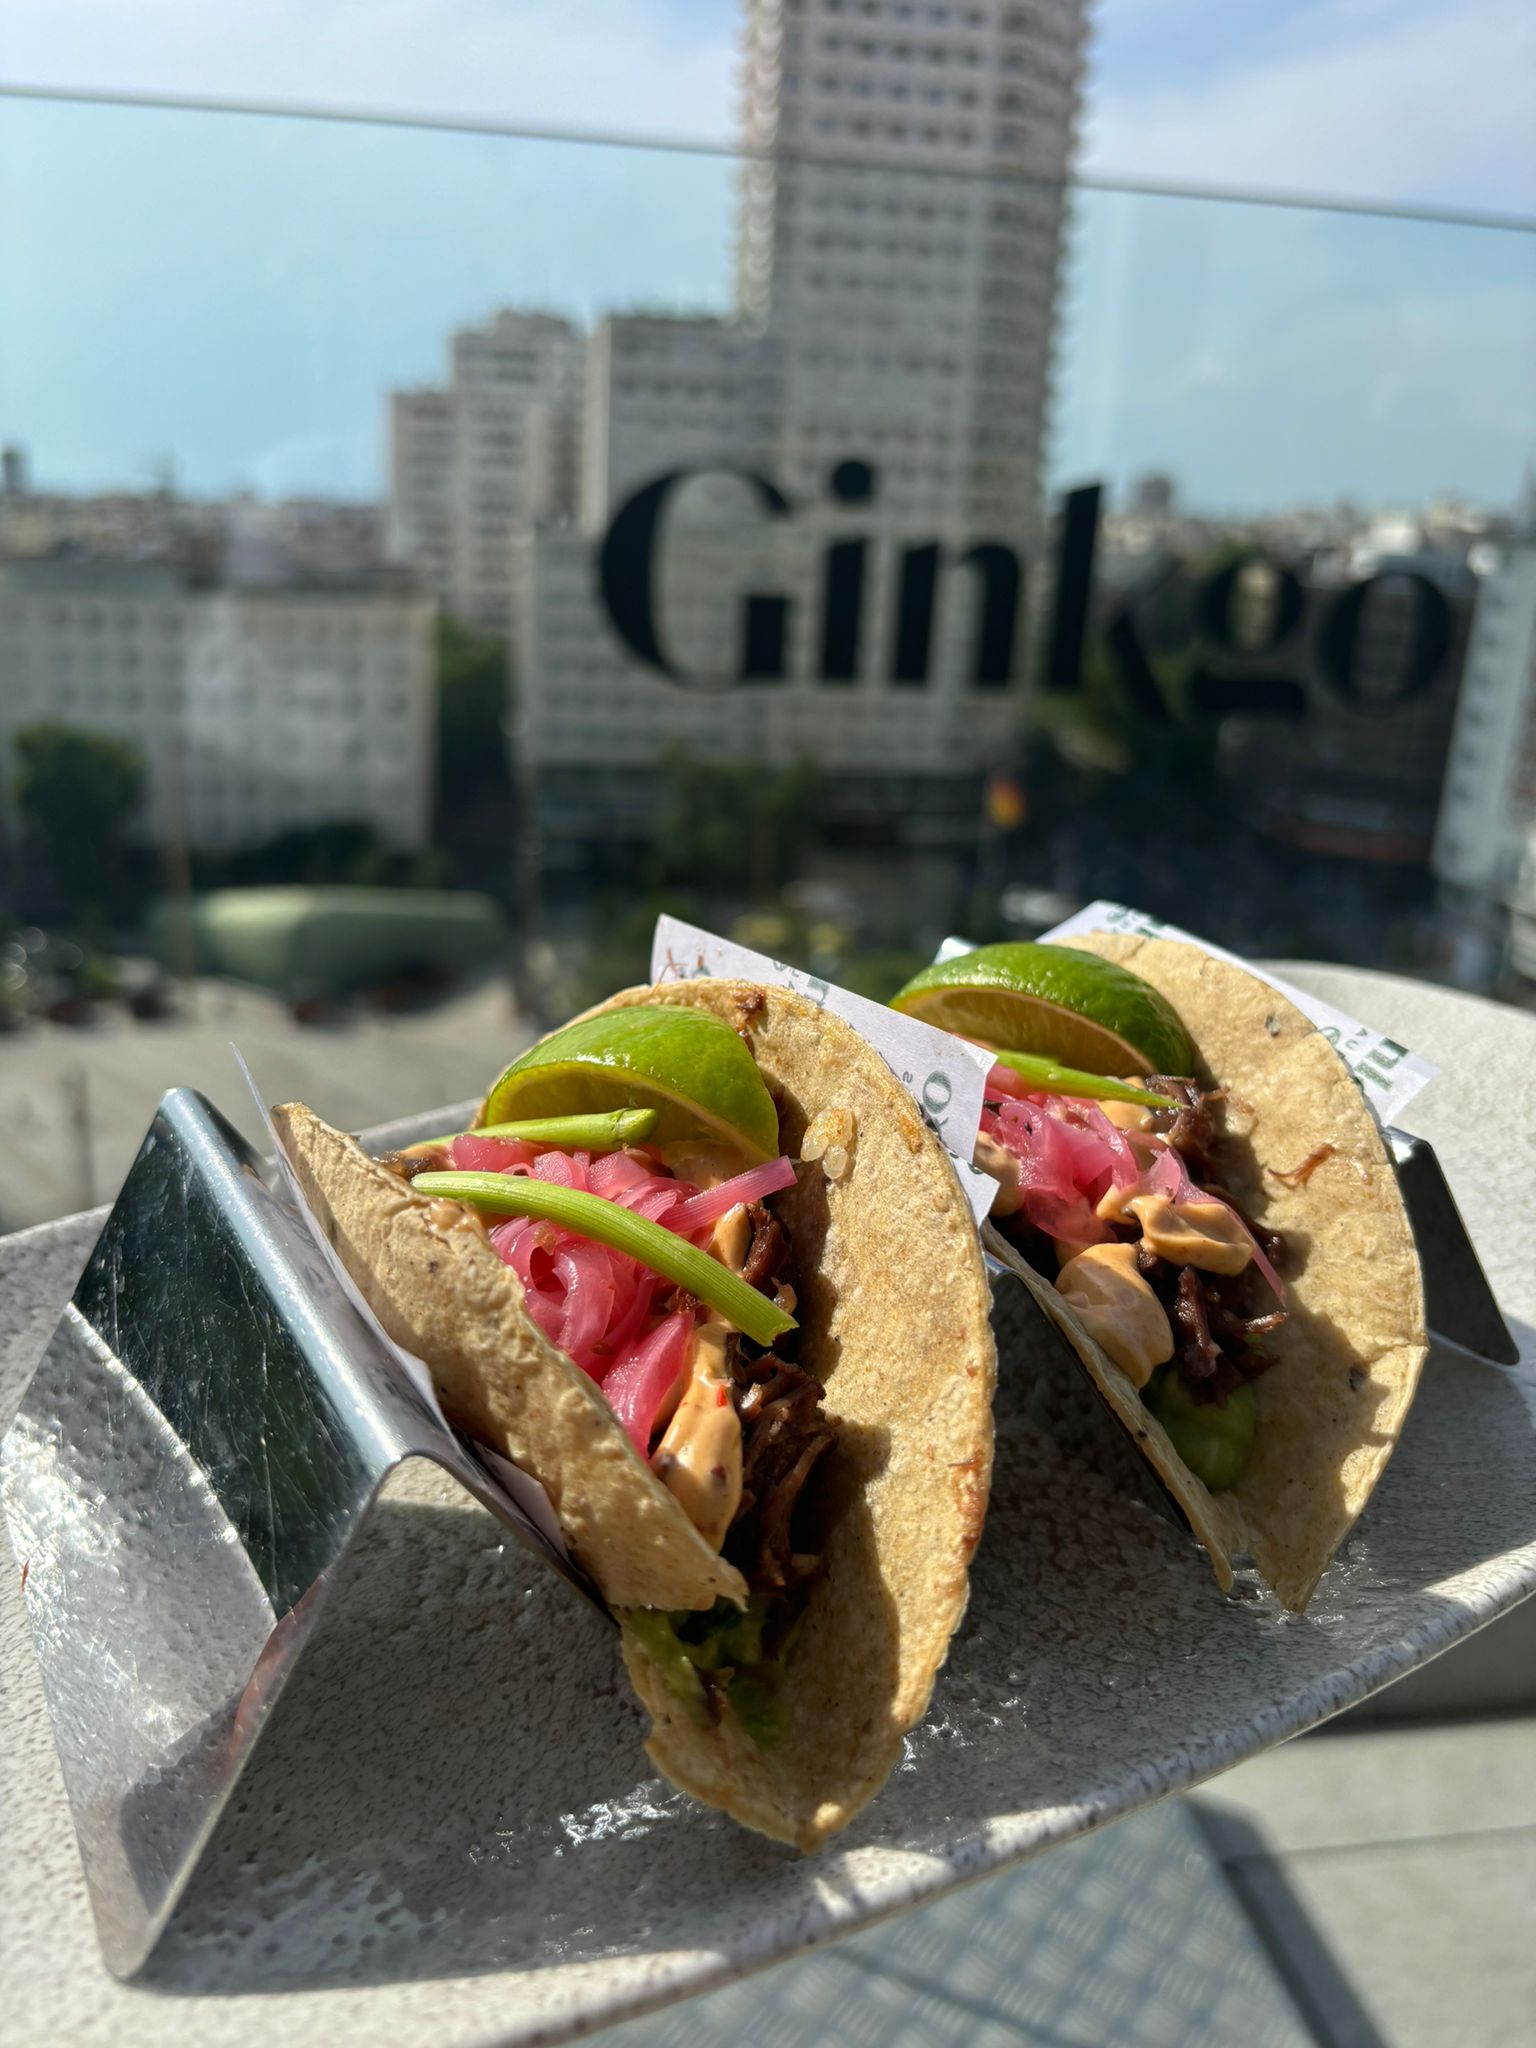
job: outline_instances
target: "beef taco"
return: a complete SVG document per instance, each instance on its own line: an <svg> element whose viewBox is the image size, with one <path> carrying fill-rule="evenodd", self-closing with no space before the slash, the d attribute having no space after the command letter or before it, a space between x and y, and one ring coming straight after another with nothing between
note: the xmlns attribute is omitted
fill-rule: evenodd
<svg viewBox="0 0 1536 2048"><path fill-rule="evenodd" d="M1286 1606L1299 1613L1378 1482L1402 1428L1428 1347L1419 1261L1393 1165L1363 1094L1329 1040L1285 997L1250 973L1184 942L1100 932L1054 945L987 947L927 971L898 995L897 1006L973 1038L996 1052L976 1155L1001 1189L984 1233L1075 1349L1098 1392L1138 1445L1206 1550L1220 1586L1231 1587L1234 1561L1247 1555Z"/></svg>
<svg viewBox="0 0 1536 2048"><path fill-rule="evenodd" d="M715 979L626 991L533 1048L495 1083L471 1128L378 1160L297 1104L276 1111L278 1128L321 1223L389 1334L426 1361L449 1419L542 1483L573 1555L621 1622L626 1668L653 1721L648 1752L673 1783L764 1833L811 1849L878 1791L926 1704L963 1606L990 1485L994 1358L984 1260L951 1162L890 1070L851 1027L790 992Z"/></svg>

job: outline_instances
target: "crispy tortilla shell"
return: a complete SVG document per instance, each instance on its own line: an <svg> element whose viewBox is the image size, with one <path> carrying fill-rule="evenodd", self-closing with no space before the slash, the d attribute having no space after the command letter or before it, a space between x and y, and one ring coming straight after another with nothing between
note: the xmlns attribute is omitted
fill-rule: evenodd
<svg viewBox="0 0 1536 2048"><path fill-rule="evenodd" d="M1133 969L1173 1003L1197 1048L1197 1079L1227 1092L1223 1183L1248 1214L1283 1234L1289 1250L1287 1321L1266 1343L1277 1362L1253 1384L1260 1424L1249 1463L1234 1488L1214 1494L1189 1470L1133 1385L1087 1332L1068 1304L990 1224L988 1246L1011 1266L1075 1349L1101 1396L1135 1440L1206 1550L1223 1591L1233 1584L1233 1563L1247 1554L1286 1607L1300 1613L1379 1480L1402 1428L1427 1351L1422 1279L1411 1227L1384 1140L1356 1082L1329 1041L1292 1002L1248 972L1183 942L1096 932L1064 942ZM1326 1146L1332 1151L1295 1187L1281 1180Z"/></svg>

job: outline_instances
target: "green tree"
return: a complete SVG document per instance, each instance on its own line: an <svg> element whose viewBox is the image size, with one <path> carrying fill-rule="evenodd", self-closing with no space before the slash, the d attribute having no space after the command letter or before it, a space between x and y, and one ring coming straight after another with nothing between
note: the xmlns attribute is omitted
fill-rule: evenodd
<svg viewBox="0 0 1536 2048"><path fill-rule="evenodd" d="M445 878L445 861L435 849L416 855L387 846L371 823L355 820L337 820L322 825L292 828L261 844L226 854L195 854L192 863L195 885L200 888L288 885L322 886L335 884L405 888L440 886Z"/></svg>
<svg viewBox="0 0 1536 2048"><path fill-rule="evenodd" d="M520 889L514 794L507 733L511 693L509 658L504 640L472 631L447 615L440 618L438 634L438 751L436 835L459 882L490 890L509 902L517 900Z"/></svg>
<svg viewBox="0 0 1536 2048"><path fill-rule="evenodd" d="M41 722L18 731L14 740L16 763L14 788L18 811L45 854L53 879L75 913L108 912L121 901L126 831L140 801L145 776L139 751L123 741L52 722Z"/></svg>
<svg viewBox="0 0 1536 2048"><path fill-rule="evenodd" d="M746 896L756 903L768 901L800 872L807 854L819 841L820 777L814 763L805 757L781 769L703 761L681 746L670 750L657 767L658 799L651 835L651 868L658 887L686 886L712 897Z"/></svg>
<svg viewBox="0 0 1536 2048"><path fill-rule="evenodd" d="M476 633L445 614L440 618L438 632L438 784L444 821L449 823L455 810L480 803L489 792L505 799L511 794L506 729L509 702L509 663L505 642L498 637Z"/></svg>
<svg viewBox="0 0 1536 2048"><path fill-rule="evenodd" d="M1075 693L1057 699L1033 691L1026 721L1032 823L1048 832L1064 814L1101 802L1116 811L1145 805L1160 815L1178 803L1197 802L1207 810L1223 808L1226 796L1217 772L1218 726L1194 713L1190 681L1209 655L1199 635L1194 599L1200 578L1218 569L1247 561L1252 551L1235 544L1216 551L1201 565L1180 565L1130 602L1137 637L1163 711L1139 703L1121 675L1102 620L1089 627ZM1058 762L1075 772L1069 784L1061 781Z"/></svg>

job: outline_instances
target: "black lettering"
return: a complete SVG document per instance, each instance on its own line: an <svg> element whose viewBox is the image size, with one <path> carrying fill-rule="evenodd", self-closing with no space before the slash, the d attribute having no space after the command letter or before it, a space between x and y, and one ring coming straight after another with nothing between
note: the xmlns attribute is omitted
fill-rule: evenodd
<svg viewBox="0 0 1536 2048"><path fill-rule="evenodd" d="M928 677L937 580L941 551L938 543L932 542L906 548L903 552L897 604L896 630L891 679L896 684L921 686Z"/></svg>
<svg viewBox="0 0 1536 2048"><path fill-rule="evenodd" d="M1022 572L1017 555L1004 544L986 542L975 545L961 558L963 565L976 569L982 581L982 595L971 678L976 688L1006 689L1012 676L1014 647L1022 587Z"/></svg>
<svg viewBox="0 0 1536 2048"><path fill-rule="evenodd" d="M719 472L679 470L660 476L634 493L616 513L602 541L598 557L599 590L610 620L622 641L642 663L672 681L686 686L690 682L661 645L656 620L656 592L658 536L663 511L672 492L694 476L709 474L735 475L750 486L760 504L776 518L789 514L789 504L771 480L749 471L729 470ZM754 629L749 616L744 629L744 642L763 629L761 623Z"/></svg>
<svg viewBox="0 0 1536 2048"><path fill-rule="evenodd" d="M836 542L828 548L824 578L820 669L822 680L840 685L856 681L862 628L863 597L867 542L861 538ZM850 506L869 502L875 495L877 472L874 466L858 458L847 458L834 465L827 480L830 495L836 502Z"/></svg>
<svg viewBox="0 0 1536 2048"><path fill-rule="evenodd" d="M1047 691L1070 694L1079 687L1098 533L1102 486L1094 484L1070 492L1064 500L1055 561L1053 611L1042 683Z"/></svg>
<svg viewBox="0 0 1536 2048"><path fill-rule="evenodd" d="M867 543L863 538L836 542L828 548L824 575L820 667L822 681L842 685L856 680L862 623L863 589Z"/></svg>
<svg viewBox="0 0 1536 2048"><path fill-rule="evenodd" d="M1389 569L1341 592L1327 608L1318 637L1318 663L1322 676L1336 694L1360 712L1390 712L1425 691L1438 675L1450 645L1453 628L1451 606L1439 586L1418 571ZM1414 614L1401 667L1389 687L1363 690L1355 669L1363 610L1376 586L1391 581L1407 583L1414 591Z"/></svg>
<svg viewBox="0 0 1536 2048"><path fill-rule="evenodd" d="M1241 576L1257 557L1230 563L1204 580L1198 589L1195 602L1196 623L1203 634L1225 651L1260 656L1274 651L1294 632L1304 616L1306 602L1303 587L1292 569L1282 565L1267 564L1278 579L1274 613L1262 643L1251 647L1239 645L1232 608Z"/></svg>
<svg viewBox="0 0 1536 2048"><path fill-rule="evenodd" d="M757 684L783 681L785 673L785 647L790 601L778 594L749 594L744 601L741 659L741 678L744 683Z"/></svg>
<svg viewBox="0 0 1536 2048"><path fill-rule="evenodd" d="M1113 661L1115 671L1137 713L1152 723L1171 724L1171 716L1142 645L1128 606L1122 605L1117 610L1105 631L1105 643Z"/></svg>

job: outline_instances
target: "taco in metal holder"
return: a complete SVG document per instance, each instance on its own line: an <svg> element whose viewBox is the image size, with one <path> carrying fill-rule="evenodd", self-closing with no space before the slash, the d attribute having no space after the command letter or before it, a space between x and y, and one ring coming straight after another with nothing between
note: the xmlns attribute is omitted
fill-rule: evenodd
<svg viewBox="0 0 1536 2048"><path fill-rule="evenodd" d="M1419 1257L1391 1158L1362 1092L1331 1043L1292 1002L1250 973L1184 942L1097 932L1049 946L984 949L970 985L982 995L968 1013L966 960L947 961L898 995L897 1006L987 1025L994 1066L976 1159L1002 1183L984 1237L1071 1343L1104 1401L1133 1438L1204 1548L1223 1591L1246 1556L1287 1607L1300 1613L1381 1476L1402 1428L1428 1348ZM1063 1043L1093 1046L1095 1032L1123 1056L1107 1087L1051 1064ZM1014 1008L1018 1019L1034 1018L1050 1059L1031 1057L1027 1025L1008 1048L993 1033L1007 1022L1010 978L1032 990ZM1100 984L1116 1031L1081 1025L1062 996ZM1136 1040L1194 1051L1182 1072L1153 1074ZM1099 956L1108 969L1076 968L1063 949Z"/></svg>
<svg viewBox="0 0 1536 2048"><path fill-rule="evenodd" d="M927 1702L962 1611L990 1487L995 1361L984 1258L951 1162L888 1067L851 1027L788 991L706 978L626 991L536 1047L492 1088L472 1131L377 1161L299 1104L276 1111L278 1129L322 1225L390 1336L426 1361L449 1419L542 1483L572 1553L621 1622L626 1668L652 1719L648 1753L674 1784L761 1832L811 1849L850 1819L881 1787ZM604 1149L523 1138L501 1120L507 1101L533 1101L545 1124L559 1107L562 1040L587 1060L572 1109L592 1110L591 1067L608 1035L652 1045L675 1040L681 1011L737 1127L642 1085L634 1101L664 1105L645 1142ZM604 1108L623 1105L623 1072L602 1079ZM632 1256L634 1225L656 1233Z"/></svg>

